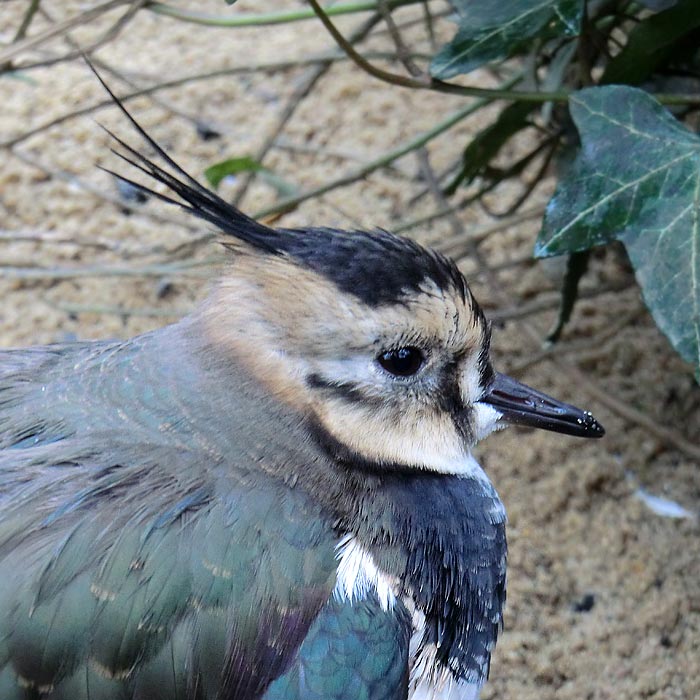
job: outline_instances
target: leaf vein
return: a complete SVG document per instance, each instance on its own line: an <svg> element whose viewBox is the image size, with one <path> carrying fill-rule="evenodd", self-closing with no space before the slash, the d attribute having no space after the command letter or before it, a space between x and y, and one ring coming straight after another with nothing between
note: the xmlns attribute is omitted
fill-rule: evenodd
<svg viewBox="0 0 700 700"><path fill-rule="evenodd" d="M553 235L549 242L550 245L558 240L569 230L587 216L594 211L630 188L637 187L658 173L675 165L695 155L695 154L686 152L675 158L662 164L656 168L649 171L642 176L612 191L588 207L585 208L568 223ZM594 173L597 175L601 173Z"/></svg>
<svg viewBox="0 0 700 700"><path fill-rule="evenodd" d="M508 35L508 31L511 27L530 15L537 12L546 7L550 4L550 0L543 0L542 4L537 5L522 13L517 15L510 20L493 28L492 30L482 36L464 50L455 55L442 69L442 72L452 67L453 64L461 60L470 53L474 53L482 44L487 43L500 35L504 36L507 40Z"/></svg>

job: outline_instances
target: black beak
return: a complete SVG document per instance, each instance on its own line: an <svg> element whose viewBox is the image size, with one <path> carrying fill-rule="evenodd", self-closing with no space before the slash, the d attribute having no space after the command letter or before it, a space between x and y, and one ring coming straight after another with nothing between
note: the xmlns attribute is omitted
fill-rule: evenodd
<svg viewBox="0 0 700 700"><path fill-rule="evenodd" d="M528 426L586 438L600 438L605 434L605 430L596 420L591 413L557 400L501 373L496 373L494 382L490 390L480 401L491 406L501 413L503 421L513 424Z"/></svg>

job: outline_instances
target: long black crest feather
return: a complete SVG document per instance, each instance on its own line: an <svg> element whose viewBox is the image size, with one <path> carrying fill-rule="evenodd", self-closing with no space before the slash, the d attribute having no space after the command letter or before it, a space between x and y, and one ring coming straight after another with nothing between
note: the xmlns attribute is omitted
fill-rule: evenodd
<svg viewBox="0 0 700 700"><path fill-rule="evenodd" d="M173 196L160 193L132 179L108 169L103 169L135 188L162 201L179 206L189 213L212 224L224 233L244 242L267 254L287 255L331 281L341 290L354 295L370 306L406 302L407 292L419 290L426 279L430 279L441 289L452 289L465 299L468 290L463 277L454 263L436 252L427 250L413 241L382 230L364 231L346 231L332 228L312 227L293 229L272 229L252 219L199 183L170 157L164 149L145 131L112 91L86 57L86 61L106 91L143 140L169 168L171 173L105 128L122 150L111 149L117 156L137 170L165 185Z"/></svg>
<svg viewBox="0 0 700 700"><path fill-rule="evenodd" d="M145 155L105 128L105 130L129 155L112 148L113 153L132 166L163 184L180 199L176 199L160 193L138 182L106 168L101 168L135 188L162 201L179 206L195 216L211 223L224 233L234 237L268 253L281 253L278 244L281 233L255 221L202 185L185 170L144 130L106 83L86 56L86 62L103 87L140 136L170 168L180 175L181 179L159 166Z"/></svg>

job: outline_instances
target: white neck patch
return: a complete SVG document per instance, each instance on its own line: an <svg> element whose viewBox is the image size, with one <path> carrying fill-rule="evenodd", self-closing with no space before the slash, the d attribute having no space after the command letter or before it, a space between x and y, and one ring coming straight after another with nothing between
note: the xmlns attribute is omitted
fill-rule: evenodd
<svg viewBox="0 0 700 700"><path fill-rule="evenodd" d="M364 549L353 535L349 534L344 536L336 546L336 557L339 561L336 584L333 592L337 599L348 602L352 604L365 598L369 592L374 591L378 598L382 609L386 611L393 609L396 599L391 578L378 569L371 554Z"/></svg>

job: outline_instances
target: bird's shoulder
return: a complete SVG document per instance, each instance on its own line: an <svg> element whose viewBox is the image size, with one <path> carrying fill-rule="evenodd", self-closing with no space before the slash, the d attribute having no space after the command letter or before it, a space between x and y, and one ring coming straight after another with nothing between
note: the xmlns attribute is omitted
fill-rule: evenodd
<svg viewBox="0 0 700 700"><path fill-rule="evenodd" d="M327 512L301 489L280 475L280 464L305 459L304 450L282 449L286 441L254 434L260 423L245 402L228 399L230 415L220 413L221 392L198 366L173 362L164 334L120 343L90 343L0 352L0 594L0 696L8 699L39 691L52 700L93 696L141 698L255 698L286 668L335 585L337 533Z"/></svg>
<svg viewBox="0 0 700 700"><path fill-rule="evenodd" d="M0 665L0 684L6 680L2 698L22 697L26 687L48 693L47 698L89 698L96 687L108 698L259 697L268 683L283 672L330 596L335 582L335 536L325 517L302 493L258 480L228 484L225 496L209 486L189 487L185 476L181 492L168 482L141 475L122 476L118 469L96 478L96 486L53 497L37 483L17 492L17 502L4 509L0 524ZM128 479L145 478L139 489L129 488Z"/></svg>

